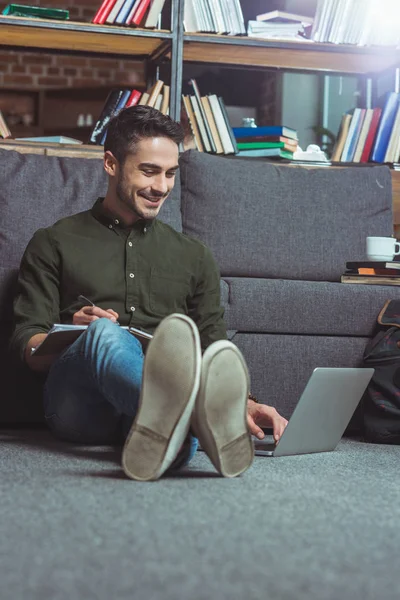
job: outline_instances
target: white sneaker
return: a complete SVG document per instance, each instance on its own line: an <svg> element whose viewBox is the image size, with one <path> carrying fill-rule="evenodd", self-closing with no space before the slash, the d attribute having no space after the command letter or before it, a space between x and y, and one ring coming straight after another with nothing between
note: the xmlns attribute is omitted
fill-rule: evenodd
<svg viewBox="0 0 400 600"><path fill-rule="evenodd" d="M200 386L192 419L192 428L194 433L198 438L202 448L206 453L217 470L225 477L234 477L242 473L251 466L254 455L254 449L247 423L247 401L249 389L249 377L245 360L237 347L229 341L223 340L212 343L203 354Z"/></svg>
<svg viewBox="0 0 400 600"><path fill-rule="evenodd" d="M199 333L197 327L189 317L179 314L172 314L161 322L148 346L145 358L141 393L138 412L124 445L122 456L122 467L127 476L133 479L145 481L158 479L174 461L188 433L190 421L199 387L201 364L201 353Z"/></svg>

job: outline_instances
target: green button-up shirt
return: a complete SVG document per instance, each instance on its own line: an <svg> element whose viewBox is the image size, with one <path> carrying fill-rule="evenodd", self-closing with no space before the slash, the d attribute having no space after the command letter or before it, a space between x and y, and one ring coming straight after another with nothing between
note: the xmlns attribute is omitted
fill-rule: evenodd
<svg viewBox="0 0 400 600"><path fill-rule="evenodd" d="M71 323L73 316L83 305L78 296L82 294L104 310L111 308L119 314L119 324L138 327L152 333L163 318L174 312L182 313L191 317L198 326L203 350L213 341L227 338L220 298L220 278L218 268L209 249L202 243L176 231L160 221L137 221L133 227L124 228L116 217L106 212L100 198L92 209L63 219L50 227L38 230L29 243L22 259L14 305L15 327L10 346L22 359L27 342L35 334L47 332L54 323Z"/></svg>

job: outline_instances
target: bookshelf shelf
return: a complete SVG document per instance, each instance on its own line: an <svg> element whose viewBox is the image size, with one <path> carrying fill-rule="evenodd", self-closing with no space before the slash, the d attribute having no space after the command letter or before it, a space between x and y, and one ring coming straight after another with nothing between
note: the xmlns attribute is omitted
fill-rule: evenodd
<svg viewBox="0 0 400 600"><path fill-rule="evenodd" d="M293 42L265 40L250 38L197 33L184 35L183 60L189 62L220 64L308 71L317 71L352 74L362 74L369 75L400 66L400 51L392 48L376 48L306 42Z"/></svg>
<svg viewBox="0 0 400 600"><path fill-rule="evenodd" d="M69 53L77 52L125 56L130 58L141 57L149 57L153 54L159 54L162 47L169 48L173 36L171 32L163 30L134 29L112 26L103 26L93 24L67 21L67 22L17 17L0 16L0 46L5 46L11 48L22 47L35 49L64 51Z"/></svg>

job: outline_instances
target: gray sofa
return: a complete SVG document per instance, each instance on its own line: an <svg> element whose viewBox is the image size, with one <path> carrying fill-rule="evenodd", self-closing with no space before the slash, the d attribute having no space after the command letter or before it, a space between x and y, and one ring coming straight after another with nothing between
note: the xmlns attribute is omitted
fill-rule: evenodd
<svg viewBox="0 0 400 600"><path fill-rule="evenodd" d="M257 456L252 467L240 479L219 479L204 453L198 452L187 469L153 483L134 482L122 476L119 448L77 446L55 440L43 426L38 381L15 369L6 348L11 325L11 301L16 272L23 249L34 231L65 215L86 208L106 189L101 161L28 155L0 149L1 341L2 393L0 407L0 519L3 527L0 545L1 600L29 599L164 600L257 600L268 596L283 600L399 600L400 575L393 561L400 544L399 446L367 445L355 437L344 439L334 452L271 459ZM397 288L338 284L346 260L362 258L366 234L391 235L391 183L387 168L303 169L188 153L181 158L181 182L164 209L162 218L209 243L222 269L221 289L230 335L242 349L250 366L253 392L289 416L314 366L359 365L367 338L374 332L376 315L386 299L400 295Z"/></svg>
<svg viewBox="0 0 400 600"><path fill-rule="evenodd" d="M201 239L212 249L221 271L221 292L230 337L242 350L249 364L252 390L261 400L277 407L282 414L289 417L313 369L317 366L360 366L365 343L375 330L376 316L387 298L400 297L400 289L378 286L346 285L339 283L346 261L363 259L366 235L392 235L391 180L389 169L383 167L332 169L310 169L279 166L256 161L220 158L191 151L181 155L180 177L171 196L164 206L160 217L178 230ZM0 409L0 423L32 423L41 421L40 379L15 365L7 349L12 320L12 297L16 274L23 250L34 231L74 212L87 209L107 187L101 159L64 158L26 154L0 149L1 276L0 280L1 326L0 362L8 391Z"/></svg>

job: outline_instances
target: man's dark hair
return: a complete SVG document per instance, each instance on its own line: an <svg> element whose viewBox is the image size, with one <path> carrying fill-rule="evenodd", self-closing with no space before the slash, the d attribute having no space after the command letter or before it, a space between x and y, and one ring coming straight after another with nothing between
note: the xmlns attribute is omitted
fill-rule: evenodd
<svg viewBox="0 0 400 600"><path fill-rule="evenodd" d="M136 146L139 141L145 138L164 137L173 141L178 145L184 140L184 131L180 123L175 121L154 108L144 105L140 105L123 109L120 113L110 120L107 131L107 134L104 146L104 151L110 151L119 162L123 164L128 154L135 152Z"/></svg>

